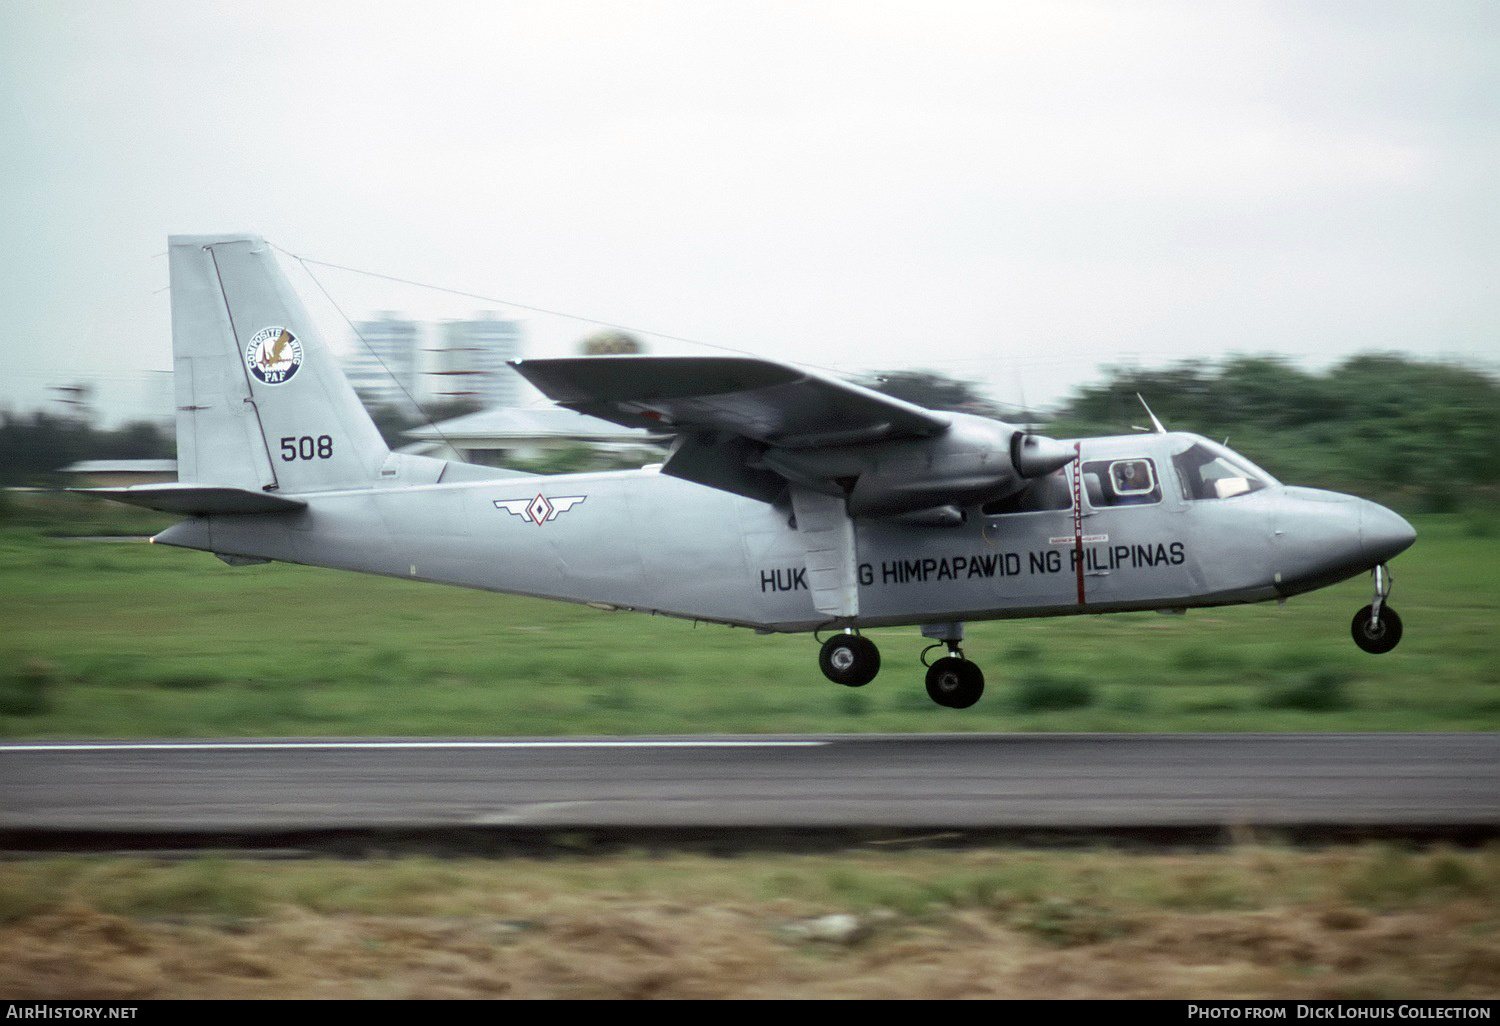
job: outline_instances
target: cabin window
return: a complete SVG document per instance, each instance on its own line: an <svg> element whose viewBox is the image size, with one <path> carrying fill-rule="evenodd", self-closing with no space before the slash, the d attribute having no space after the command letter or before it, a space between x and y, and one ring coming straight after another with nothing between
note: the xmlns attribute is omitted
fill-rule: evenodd
<svg viewBox="0 0 1500 1026"><path fill-rule="evenodd" d="M1227 449L1201 441L1173 458L1184 498L1191 501L1200 500L1226 499L1255 492L1277 482L1253 464Z"/></svg>
<svg viewBox="0 0 1500 1026"><path fill-rule="evenodd" d="M1071 509L1071 489L1064 471L1060 470L1044 477L1032 480L1020 492L983 505L982 510L985 515L998 515L1063 510Z"/></svg>
<svg viewBox="0 0 1500 1026"><path fill-rule="evenodd" d="M1161 501L1162 493L1152 460L1143 457L1116 460L1087 462L1083 464L1083 481L1091 505L1096 508L1135 505L1153 504Z"/></svg>

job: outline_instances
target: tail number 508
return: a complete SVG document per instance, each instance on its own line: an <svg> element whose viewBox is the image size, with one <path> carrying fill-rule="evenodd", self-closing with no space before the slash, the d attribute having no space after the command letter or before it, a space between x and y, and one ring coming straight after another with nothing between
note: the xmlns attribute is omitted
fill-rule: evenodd
<svg viewBox="0 0 1500 1026"><path fill-rule="evenodd" d="M328 435L316 436L284 436L280 438L281 459L288 462L300 460L330 459L333 454L333 438Z"/></svg>

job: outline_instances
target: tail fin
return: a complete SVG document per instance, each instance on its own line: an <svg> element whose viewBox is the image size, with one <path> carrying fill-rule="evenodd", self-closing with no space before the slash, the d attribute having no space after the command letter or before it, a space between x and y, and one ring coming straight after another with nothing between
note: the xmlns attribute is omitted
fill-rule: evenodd
<svg viewBox="0 0 1500 1026"><path fill-rule="evenodd" d="M169 237L179 481L282 494L367 486L377 481L390 452L277 263L269 246L259 236L241 235Z"/></svg>

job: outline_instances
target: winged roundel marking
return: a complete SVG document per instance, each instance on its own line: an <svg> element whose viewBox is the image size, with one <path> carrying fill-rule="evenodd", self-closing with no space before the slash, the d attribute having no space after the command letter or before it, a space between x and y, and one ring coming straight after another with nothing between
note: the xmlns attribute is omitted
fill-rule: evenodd
<svg viewBox="0 0 1500 1026"><path fill-rule="evenodd" d="M573 496L547 497L539 493L534 497L494 501L494 506L537 526L556 519L559 515L568 511L585 500L586 496L581 495Z"/></svg>

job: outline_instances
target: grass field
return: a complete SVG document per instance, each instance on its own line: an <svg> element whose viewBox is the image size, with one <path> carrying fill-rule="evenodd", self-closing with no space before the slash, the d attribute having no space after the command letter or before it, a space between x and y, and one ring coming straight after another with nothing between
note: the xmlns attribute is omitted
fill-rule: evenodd
<svg viewBox="0 0 1500 1026"><path fill-rule="evenodd" d="M11 998L838 998L1193 998L1492 999L1500 990L1500 850L1407 852L1387 845L1308 853L1246 845L1223 853L1194 855L1008 851L851 853L844 857L756 855L733 858L632 854L552 859L247 862L212 856L178 864L136 859L50 859L10 863L0 878L0 996Z"/></svg>
<svg viewBox="0 0 1500 1026"><path fill-rule="evenodd" d="M856 691L828 683L816 668L817 645L807 636L758 636L749 631L279 564L232 569L206 554L138 544L64 540L50 534L154 530L171 521L72 497L34 501L0 529L0 733L10 737L659 734L708 732L1103 731L1283 731L1492 730L1500 726L1500 533L1489 520L1417 516L1418 543L1395 562L1393 604L1405 619L1405 640L1393 653L1373 657L1353 647L1348 620L1369 598L1365 577L1286 604L1195 611L1182 618L1137 614L971 624L966 650L987 672L987 695L968 711L937 708L924 694L917 655L925 643L915 628L873 631L885 666L874 683Z"/></svg>

